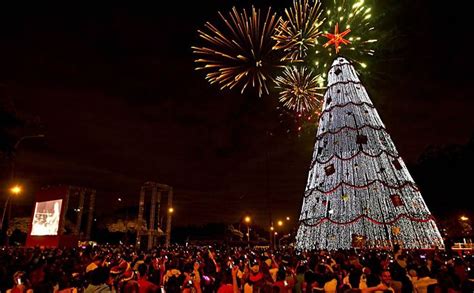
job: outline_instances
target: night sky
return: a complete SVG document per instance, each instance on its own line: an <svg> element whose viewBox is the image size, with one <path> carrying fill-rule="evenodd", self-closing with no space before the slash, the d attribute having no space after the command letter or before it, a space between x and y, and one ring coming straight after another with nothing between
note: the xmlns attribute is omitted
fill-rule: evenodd
<svg viewBox="0 0 474 293"><path fill-rule="evenodd" d="M44 125L45 139L23 141L17 155L17 173L28 189L19 204L32 205L35 190L47 184L71 184L97 189L97 209L103 216L123 207L137 205L140 186L147 180L172 185L175 191L175 224L238 221L244 213L249 213L262 225L267 225L270 209L274 217L298 217L315 139L316 126L308 125L297 135L289 118L281 121L273 96L260 97L252 89L243 95L209 85L201 72L195 72L191 46L200 44L196 32L207 21L215 22L218 10L227 11L233 6L248 8L253 4L264 9L271 1L217 1L167 1L169 8L150 6L122 6L116 3L106 7L61 7L44 5L40 7L1 7L0 12L0 84L12 99L19 114L30 118L39 117ZM471 58L468 43L470 24L468 12L457 5L440 5L431 0L377 1L374 10L386 13L380 28L385 40L384 46L371 61L372 75L362 79L399 152L409 165L414 165L427 147L466 143L474 133ZM286 0L271 4L279 12L292 3ZM438 201L424 197L429 205ZM116 201L118 197L125 199L121 204Z"/></svg>

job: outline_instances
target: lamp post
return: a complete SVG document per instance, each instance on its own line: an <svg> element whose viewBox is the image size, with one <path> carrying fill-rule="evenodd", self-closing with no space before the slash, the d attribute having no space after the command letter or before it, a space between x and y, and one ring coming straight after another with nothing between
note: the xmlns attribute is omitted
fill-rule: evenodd
<svg viewBox="0 0 474 293"><path fill-rule="evenodd" d="M26 135L19 138L15 143L11 152L10 163L10 181L13 182L15 181L15 169L16 153L21 142L27 139L36 138L43 138L46 136L43 134L39 134L37 135ZM20 186L16 185L9 190L5 203L1 221L0 226L0 230L3 230L3 226L7 209L8 207L7 226L10 220L11 208L11 204L8 206L10 199L11 194L18 195L22 190ZM5 239L7 246L8 244L8 233Z"/></svg>
<svg viewBox="0 0 474 293"><path fill-rule="evenodd" d="M275 238L274 244L277 249L281 248L280 247L280 245L281 235L279 239L278 238L278 242L277 244L276 237ZM280 227L280 233L282 233L282 231L281 227L283 226L283 222L282 220L278 220L277 223L278 227ZM275 236L279 235L277 234L279 233L275 232Z"/></svg>
<svg viewBox="0 0 474 293"><path fill-rule="evenodd" d="M248 216L247 215L244 219L244 220L247 225L247 240L249 246L250 244L250 229L249 224L250 226L251 218Z"/></svg>
<svg viewBox="0 0 474 293"><path fill-rule="evenodd" d="M171 224L172 218L174 211L174 209L170 202L168 200L168 210L166 226L165 246L167 249L170 245L170 243L171 237L170 239L171 233Z"/></svg>
<svg viewBox="0 0 474 293"><path fill-rule="evenodd" d="M4 206L4 207L0 224L0 230L3 230L3 225L5 218L6 211L8 206L8 204L12 195L17 195L21 193L22 191L22 187L18 185L16 185L9 189L8 195Z"/></svg>

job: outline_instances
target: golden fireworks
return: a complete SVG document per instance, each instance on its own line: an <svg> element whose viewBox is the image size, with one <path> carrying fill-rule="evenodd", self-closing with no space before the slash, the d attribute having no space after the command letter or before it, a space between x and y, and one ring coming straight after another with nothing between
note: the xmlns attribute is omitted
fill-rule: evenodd
<svg viewBox="0 0 474 293"><path fill-rule="evenodd" d="M288 109L301 113L313 113L318 111L321 105L324 88L320 86L320 75L314 74L313 71L305 66L290 66L285 68L281 76L276 78L276 87L280 89L279 101Z"/></svg>
<svg viewBox="0 0 474 293"><path fill-rule="evenodd" d="M289 9L285 9L286 20L281 19L276 29L276 32L273 38L277 43L273 48L277 50L283 50L285 54L282 60L288 60L292 62L301 61L307 56L307 51L317 44L317 38L320 34L320 27L323 22L321 18L320 1L315 2L311 0L293 0L293 7Z"/></svg>
<svg viewBox="0 0 474 293"><path fill-rule="evenodd" d="M219 12L220 19L224 24L221 29L209 22L204 25L208 32L198 30L199 37L207 43L204 47L192 47L194 53L200 57L195 60L200 66L195 69L207 71L206 78L211 84L218 83L222 89L227 88L241 87L242 94L248 86L256 88L260 97L263 92L268 93L268 82L272 80L271 76L279 62L278 54L272 49L275 43L271 38L279 21L276 16L276 12L272 14L270 7L263 16L259 9L251 8L250 16L244 8L240 13L234 6L227 18Z"/></svg>

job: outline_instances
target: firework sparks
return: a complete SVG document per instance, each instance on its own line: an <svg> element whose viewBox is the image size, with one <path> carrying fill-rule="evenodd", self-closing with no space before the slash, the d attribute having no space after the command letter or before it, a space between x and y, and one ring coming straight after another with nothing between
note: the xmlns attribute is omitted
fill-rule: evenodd
<svg viewBox="0 0 474 293"><path fill-rule="evenodd" d="M221 29L207 21L205 25L207 32L199 30L199 37L206 42L206 46L200 47L192 47L193 51L199 57L194 61L200 66L195 69L207 71L206 78L211 84L218 83L222 89L227 88L241 87L242 94L248 86L256 88L260 97L263 92L268 93L268 82L272 80L271 76L279 62L278 53L271 49L275 43L271 38L279 21L270 7L265 15L261 15L260 10L253 7L249 15L244 8L241 13L234 7L227 18L219 12L220 19L224 24Z"/></svg>
<svg viewBox="0 0 474 293"><path fill-rule="evenodd" d="M279 98L280 102L287 108L297 112L300 117L303 113L309 115L318 113L322 99L322 92L324 88L320 86L321 81L320 76L313 73L313 71L305 66L290 66L285 68L282 74L276 78L276 87L281 90Z"/></svg>
<svg viewBox="0 0 474 293"><path fill-rule="evenodd" d="M325 78L331 62L339 53L352 60L355 65L359 65L361 70L366 68L367 64L364 60L369 56L374 55L373 44L378 41L374 34L374 27L372 24L372 8L365 4L363 0L326 0L324 13L325 21L321 28L324 33L323 35L330 39L335 46L329 46L325 44L325 48L318 49L314 51L314 58L312 61L318 72L324 72L323 77ZM342 38L349 33L347 40ZM329 36L340 37L342 39L332 38ZM345 44L345 46L339 46L340 43Z"/></svg>
<svg viewBox="0 0 474 293"><path fill-rule="evenodd" d="M276 32L273 38L277 43L273 48L277 50L282 50L286 53L282 60L289 60L293 62L302 61L306 56L308 50L316 45L317 38L321 33L319 29L323 21L321 19L320 1L311 4L312 0L293 0L293 7L289 9L285 9L286 18L285 20L281 19L276 29Z"/></svg>

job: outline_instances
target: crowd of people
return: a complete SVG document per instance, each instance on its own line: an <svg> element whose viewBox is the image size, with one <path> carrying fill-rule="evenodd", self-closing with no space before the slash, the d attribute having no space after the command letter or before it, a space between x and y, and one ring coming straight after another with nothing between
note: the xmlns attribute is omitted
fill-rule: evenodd
<svg viewBox="0 0 474 293"><path fill-rule="evenodd" d="M138 251L132 246L99 246L63 249L54 249L3 247L0 251L0 292L56 292L60 293L85 292L141 292L232 293L277 292L281 293L344 292L474 292L473 268L474 258L470 252L457 253L436 250L426 251L407 251L399 248L393 251L371 250L297 252L290 248L275 250L264 248L249 248L206 246L176 246L165 248L157 247L149 251Z"/></svg>

